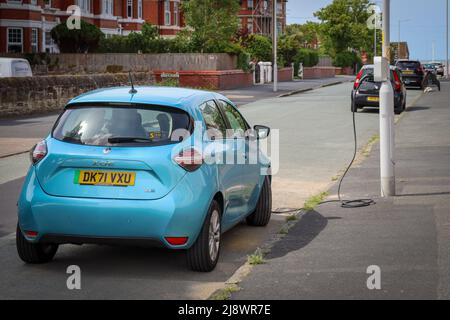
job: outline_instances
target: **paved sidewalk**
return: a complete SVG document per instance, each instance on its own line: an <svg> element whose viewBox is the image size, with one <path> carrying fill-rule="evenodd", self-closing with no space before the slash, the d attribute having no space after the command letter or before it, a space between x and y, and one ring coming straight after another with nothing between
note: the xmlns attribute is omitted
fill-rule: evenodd
<svg viewBox="0 0 450 320"><path fill-rule="evenodd" d="M377 145L364 163L351 169L343 187L344 197L348 199L372 197L377 202L374 206L357 209L343 209L336 203L324 204L305 214L284 239L277 242L266 258L266 264L255 266L251 274L240 283L241 291L233 294L232 299L450 299L450 105L450 83L442 83L443 91L427 94L413 107L409 108L396 127L396 150L397 196L390 199L379 199L379 150ZM381 290L368 290L366 283L369 276L366 271L371 264L381 267ZM335 197L336 187L329 192Z"/></svg>

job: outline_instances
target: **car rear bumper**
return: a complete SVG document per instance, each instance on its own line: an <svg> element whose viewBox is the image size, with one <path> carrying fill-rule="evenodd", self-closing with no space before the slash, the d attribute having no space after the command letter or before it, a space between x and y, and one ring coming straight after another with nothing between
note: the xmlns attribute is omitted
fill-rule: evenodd
<svg viewBox="0 0 450 320"><path fill-rule="evenodd" d="M33 166L27 176L18 204L19 225L22 231L34 231L38 233L37 237L31 239L24 234L27 240L60 243L130 243L163 246L176 249L182 249L189 248L195 241L203 224L212 196L207 192L200 192L198 184L193 186L192 181L205 181L200 177L194 177L202 174L200 170L186 175L168 195L158 200L123 200L61 197L48 195L43 191L36 178ZM180 246L171 246L164 237L188 237L187 243ZM212 192L213 188L206 188Z"/></svg>
<svg viewBox="0 0 450 320"><path fill-rule="evenodd" d="M378 95L371 94L367 94L357 93L359 94L355 94L355 104L361 107L367 106L368 107L372 107L379 108L379 101L369 101L368 99L371 97L378 97ZM403 103L403 94L401 93L395 92L394 95L394 104L396 108L398 108L402 107Z"/></svg>
<svg viewBox="0 0 450 320"><path fill-rule="evenodd" d="M423 76L413 75L403 75L402 77L403 83L407 86L421 86L423 82Z"/></svg>

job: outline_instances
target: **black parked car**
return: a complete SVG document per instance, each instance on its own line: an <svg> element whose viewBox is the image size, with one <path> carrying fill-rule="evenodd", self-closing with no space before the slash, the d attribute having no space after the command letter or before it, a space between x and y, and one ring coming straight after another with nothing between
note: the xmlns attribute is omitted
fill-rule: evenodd
<svg viewBox="0 0 450 320"><path fill-rule="evenodd" d="M374 107L379 108L379 91L382 83L374 81L374 65L365 65L359 72L355 81L353 90L352 91L352 103L351 110L356 112L365 107ZM391 81L394 92L394 108L395 114L401 114L406 108L406 100L407 92L405 86L402 81L401 73L397 67L392 66L390 67L391 73Z"/></svg>
<svg viewBox="0 0 450 320"><path fill-rule="evenodd" d="M423 81L425 73L422 65L419 61L405 60L400 60L396 62L396 66L401 72L403 81L406 86L420 87L422 90L424 86Z"/></svg>

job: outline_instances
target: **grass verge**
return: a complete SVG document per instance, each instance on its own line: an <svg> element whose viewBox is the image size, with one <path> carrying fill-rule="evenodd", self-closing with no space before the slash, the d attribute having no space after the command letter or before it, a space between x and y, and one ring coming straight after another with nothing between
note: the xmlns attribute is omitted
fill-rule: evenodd
<svg viewBox="0 0 450 320"><path fill-rule="evenodd" d="M328 194L329 193L325 192L320 193L320 194L312 196L305 201L303 209L306 211L311 211L315 209L328 195Z"/></svg>

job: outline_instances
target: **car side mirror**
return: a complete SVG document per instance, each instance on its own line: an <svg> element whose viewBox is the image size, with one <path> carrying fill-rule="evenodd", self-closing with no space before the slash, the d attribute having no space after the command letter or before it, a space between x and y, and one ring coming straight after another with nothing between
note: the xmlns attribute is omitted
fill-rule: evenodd
<svg viewBox="0 0 450 320"><path fill-rule="evenodd" d="M265 139L269 136L270 132L270 128L266 126L262 125L255 125L254 128L255 132L256 130L257 138L260 139Z"/></svg>

